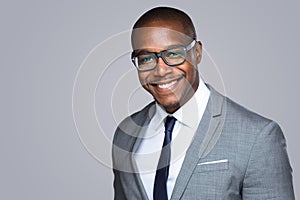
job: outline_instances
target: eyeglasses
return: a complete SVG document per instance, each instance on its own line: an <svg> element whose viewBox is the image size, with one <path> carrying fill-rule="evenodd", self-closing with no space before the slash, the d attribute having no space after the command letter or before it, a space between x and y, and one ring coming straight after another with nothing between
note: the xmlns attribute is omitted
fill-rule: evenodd
<svg viewBox="0 0 300 200"><path fill-rule="evenodd" d="M133 51L131 58L133 63L138 70L139 71L149 71L154 69L157 67L158 59L158 58L162 58L163 61L169 66L175 66L180 65L186 61L187 52L191 49L193 48L197 41L193 40L189 45L185 46L179 46L173 47L157 53L155 52L142 52L135 55Z"/></svg>

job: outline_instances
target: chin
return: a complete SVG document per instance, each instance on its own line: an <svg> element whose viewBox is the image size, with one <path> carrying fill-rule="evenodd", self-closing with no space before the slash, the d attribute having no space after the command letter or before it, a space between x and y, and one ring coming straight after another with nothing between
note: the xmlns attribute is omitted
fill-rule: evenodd
<svg viewBox="0 0 300 200"><path fill-rule="evenodd" d="M180 102L178 101L169 102L157 101L167 112L172 113L173 113L180 108Z"/></svg>

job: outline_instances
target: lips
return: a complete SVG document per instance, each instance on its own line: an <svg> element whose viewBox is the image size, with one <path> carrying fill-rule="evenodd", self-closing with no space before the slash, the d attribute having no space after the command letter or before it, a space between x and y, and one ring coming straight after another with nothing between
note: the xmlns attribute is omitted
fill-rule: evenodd
<svg viewBox="0 0 300 200"><path fill-rule="evenodd" d="M176 85L178 85L179 81L185 76L181 75L179 76L178 76L170 78L165 78L160 80L152 81L149 83L148 84L155 88L156 92L163 93L170 92L170 91L175 89Z"/></svg>
<svg viewBox="0 0 300 200"><path fill-rule="evenodd" d="M169 89L179 81L177 80L175 80L168 83L160 84L157 85L159 88L166 89L168 88Z"/></svg>
<svg viewBox="0 0 300 200"><path fill-rule="evenodd" d="M149 85L151 85L158 88L158 89L165 90L167 89L168 90L172 89L183 77L183 75L181 75L176 77L175 77L167 79L168 80L161 80L149 83L151 84Z"/></svg>

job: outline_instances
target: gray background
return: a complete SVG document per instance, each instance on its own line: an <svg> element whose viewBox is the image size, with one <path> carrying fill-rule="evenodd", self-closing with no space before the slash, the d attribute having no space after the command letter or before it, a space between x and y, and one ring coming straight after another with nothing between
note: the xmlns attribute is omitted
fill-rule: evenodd
<svg viewBox="0 0 300 200"><path fill-rule="evenodd" d="M1 35L0 40L1 63L0 72L0 88L1 93L0 116L1 123L0 130L0 199L71 199L75 200L90 199L112 199L112 174L110 169L102 165L89 154L81 143L76 131L72 115L72 90L77 70L88 53L99 43L113 35L130 29L133 23L145 10L158 5L169 5L183 9L192 17L198 32L198 36L218 66L224 82L227 95L244 106L278 122L284 131L287 140L289 156L294 172L294 185L297 196L300 196L300 160L298 155L299 125L298 118L300 97L299 92L299 35L300 1L257 0L247 1L178 1L174 0L164 1L73 1L69 0L53 1L13 1L1 1L0 8ZM110 121L105 124L112 130L116 128L116 123ZM139 100L138 106L149 100L149 95ZM204 79L213 85L215 81L208 77ZM101 91L97 91L97 100L101 95ZM124 65L131 68L129 60ZM101 104L96 107L101 110ZM108 108L105 112L111 112ZM106 133L111 136L112 132Z"/></svg>

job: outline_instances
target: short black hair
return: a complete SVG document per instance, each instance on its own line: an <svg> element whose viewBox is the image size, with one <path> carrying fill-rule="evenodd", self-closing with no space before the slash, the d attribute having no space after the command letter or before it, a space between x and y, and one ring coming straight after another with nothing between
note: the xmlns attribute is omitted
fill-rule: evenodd
<svg viewBox="0 0 300 200"><path fill-rule="evenodd" d="M192 21L190 17L184 12L178 9L169 7L155 7L143 14L135 23L133 27L133 30L137 28L139 28L146 27L149 23L158 21L162 21L179 22L181 25L183 29L183 33L194 39L196 39L196 31Z"/></svg>

